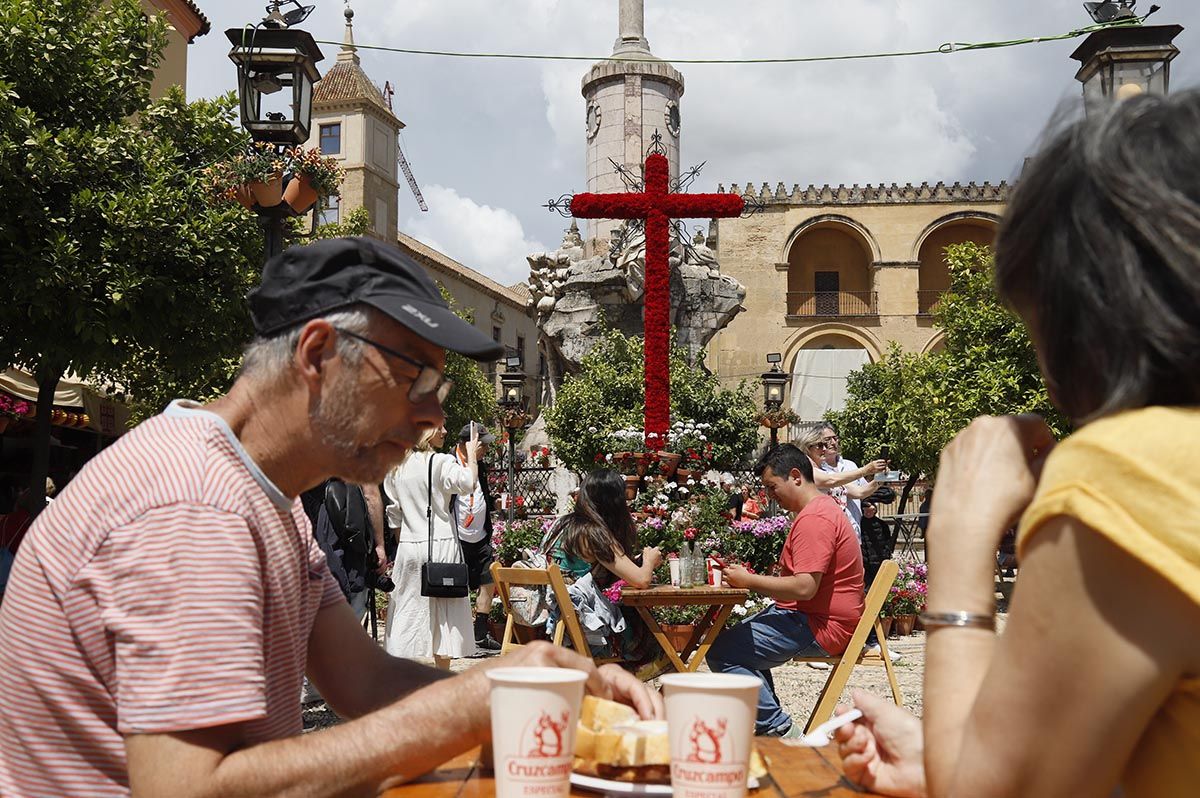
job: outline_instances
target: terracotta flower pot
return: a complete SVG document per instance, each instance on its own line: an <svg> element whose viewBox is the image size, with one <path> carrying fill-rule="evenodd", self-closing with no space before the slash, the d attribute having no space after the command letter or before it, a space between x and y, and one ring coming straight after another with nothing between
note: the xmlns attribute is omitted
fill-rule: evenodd
<svg viewBox="0 0 1200 798"><path fill-rule="evenodd" d="M691 469L677 468L675 472L676 483L685 484L690 479L696 479L699 472Z"/></svg>
<svg viewBox="0 0 1200 798"><path fill-rule="evenodd" d="M893 618L889 616L881 617L880 620L884 637L890 637L893 624Z"/></svg>
<svg viewBox="0 0 1200 798"><path fill-rule="evenodd" d="M659 466L663 476L669 478L677 472L677 468L682 458L681 454L659 451Z"/></svg>
<svg viewBox="0 0 1200 798"><path fill-rule="evenodd" d="M695 629L695 625L691 624L664 624L660 626L669 643L676 652L681 652L683 648L689 641Z"/></svg>
<svg viewBox="0 0 1200 798"><path fill-rule="evenodd" d="M637 498L641 477L637 475L625 475L625 492L627 501L632 501Z"/></svg>
<svg viewBox="0 0 1200 798"><path fill-rule="evenodd" d="M263 208L276 206L281 202L283 195L282 172L280 171L266 181L249 182L248 187L258 204Z"/></svg>
<svg viewBox="0 0 1200 798"><path fill-rule="evenodd" d="M317 200L319 196L306 175L300 174L292 177L283 192L283 198L296 213L305 213Z"/></svg>
<svg viewBox="0 0 1200 798"><path fill-rule="evenodd" d="M907 636L912 634L913 628L916 619L915 615L904 615L896 616L894 620L894 626L898 636Z"/></svg>

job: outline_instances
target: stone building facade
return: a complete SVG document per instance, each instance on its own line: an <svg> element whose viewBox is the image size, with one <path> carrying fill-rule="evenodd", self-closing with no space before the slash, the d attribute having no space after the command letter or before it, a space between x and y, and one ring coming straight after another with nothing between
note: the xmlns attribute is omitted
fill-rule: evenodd
<svg viewBox="0 0 1200 798"><path fill-rule="evenodd" d="M748 288L743 311L709 343L709 362L727 384L756 379L767 367L766 354L781 353L785 370L793 375L787 402L805 420L818 420L826 409L840 409L845 397L845 375L864 363L877 361L893 341L909 352L928 352L940 347L941 337L930 316L940 294L949 287L949 272L942 255L946 246L964 241L991 244L1008 197L1009 185L1001 184L806 187L731 185L728 191L756 196L766 209L751 217L716 221L717 252L724 271Z"/></svg>

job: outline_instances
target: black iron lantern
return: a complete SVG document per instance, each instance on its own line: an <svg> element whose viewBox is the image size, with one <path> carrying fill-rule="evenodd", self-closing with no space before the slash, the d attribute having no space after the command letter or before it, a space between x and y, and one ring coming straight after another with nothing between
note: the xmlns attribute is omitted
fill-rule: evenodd
<svg viewBox="0 0 1200 798"><path fill-rule="evenodd" d="M764 392L764 407L768 412L780 409L783 402L785 389L790 376L780 368L782 357L780 353L772 353L767 355L767 361L771 366L770 370L761 375Z"/></svg>
<svg viewBox="0 0 1200 798"><path fill-rule="evenodd" d="M500 375L501 389L501 396L498 403L506 410L517 411L522 410L524 403L524 385L526 376L521 370L521 358L517 356L508 356L505 362L505 371Z"/></svg>
<svg viewBox="0 0 1200 798"><path fill-rule="evenodd" d="M1183 29L1180 25L1159 25L1149 26L1131 23L1117 25L1091 33L1071 56L1082 64L1075 77L1082 83L1086 109L1090 110L1102 104L1145 93L1164 96L1168 94L1170 62L1179 52L1172 42Z"/></svg>
<svg viewBox="0 0 1200 798"><path fill-rule="evenodd" d="M264 27L227 29L226 36L234 46L228 55L238 68L238 89L242 124L255 141L294 146L308 141L311 123L313 84L322 79L315 64L324 58L310 33L299 29Z"/></svg>

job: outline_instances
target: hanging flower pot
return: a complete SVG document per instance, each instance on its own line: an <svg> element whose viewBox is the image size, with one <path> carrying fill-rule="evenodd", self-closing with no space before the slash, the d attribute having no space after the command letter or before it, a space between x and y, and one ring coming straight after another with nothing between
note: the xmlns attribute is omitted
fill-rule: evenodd
<svg viewBox="0 0 1200 798"><path fill-rule="evenodd" d="M689 469L677 468L675 472L676 481L681 484L686 484L690 480L694 480L699 473L698 471Z"/></svg>
<svg viewBox="0 0 1200 798"><path fill-rule="evenodd" d="M304 174L294 174L283 192L283 198L296 213L304 213L317 201L318 195L309 178Z"/></svg>
<svg viewBox="0 0 1200 798"><path fill-rule="evenodd" d="M277 206L281 202L283 195L283 172L277 171L265 181L252 181L247 185L258 205L265 208Z"/></svg>
<svg viewBox="0 0 1200 798"><path fill-rule="evenodd" d="M682 459L682 455L675 453L660 451L658 453L660 469L663 476L668 478L677 473L677 468Z"/></svg>

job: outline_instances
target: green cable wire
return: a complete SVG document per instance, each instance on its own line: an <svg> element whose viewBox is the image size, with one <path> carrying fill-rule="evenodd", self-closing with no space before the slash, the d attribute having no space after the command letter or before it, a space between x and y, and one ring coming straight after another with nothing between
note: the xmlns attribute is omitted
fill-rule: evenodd
<svg viewBox="0 0 1200 798"><path fill-rule="evenodd" d="M946 55L965 51L1004 48L1077 38L1103 29L1140 24L1140 20L1134 19L1113 23L1097 24L1060 34L1003 41L983 42L947 42L934 49L825 56L790 57L739 59L716 59L662 58L614 55L604 56L471 52L402 48L379 45L355 44L355 48L415 55L468 58L571 61L608 61L640 63L717 64L765 64L826 62L919 56L938 54ZM340 46L345 42L316 39L317 43Z"/></svg>

